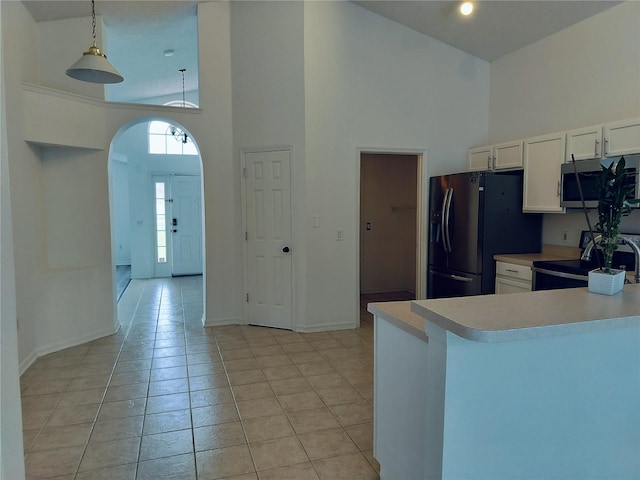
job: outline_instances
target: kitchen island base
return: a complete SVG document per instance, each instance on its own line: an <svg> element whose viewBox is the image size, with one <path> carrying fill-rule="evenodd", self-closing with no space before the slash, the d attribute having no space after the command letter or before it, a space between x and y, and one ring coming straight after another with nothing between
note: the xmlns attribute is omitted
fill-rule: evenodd
<svg viewBox="0 0 640 480"><path fill-rule="evenodd" d="M392 313L384 304L370 304L369 311L375 315L374 418L374 455L381 465L380 476L383 480L406 479L490 479L495 480L532 479L640 479L640 317L633 317L608 328L587 329L579 332L490 343L463 338L426 319L423 332L398 320L398 305Z"/></svg>

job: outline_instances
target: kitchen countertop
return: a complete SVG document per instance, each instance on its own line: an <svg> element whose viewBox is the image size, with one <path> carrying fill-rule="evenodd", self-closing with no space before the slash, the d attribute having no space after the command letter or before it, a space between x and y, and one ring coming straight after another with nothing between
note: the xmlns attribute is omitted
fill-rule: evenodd
<svg viewBox="0 0 640 480"><path fill-rule="evenodd" d="M429 342L425 332L424 318L411 310L411 301L398 301L396 302L381 302L368 304L368 311L377 316L383 318L387 321L402 329L408 333L424 341Z"/></svg>
<svg viewBox="0 0 640 480"><path fill-rule="evenodd" d="M538 261L573 259L579 258L581 253L579 248L550 245L543 245L542 252L538 253L508 254L498 254L494 255L494 260L526 266L532 266L533 262Z"/></svg>
<svg viewBox="0 0 640 480"><path fill-rule="evenodd" d="M504 342L543 337L550 337L620 327L640 323L640 284L624 285L623 291L613 296L602 295L588 292L587 288L581 288L515 293L504 295L491 295L411 301L411 311L461 337L477 342ZM378 314L372 308L373 304L369 306L371 313Z"/></svg>
<svg viewBox="0 0 640 480"><path fill-rule="evenodd" d="M563 260L572 257L564 257L550 254L540 253L531 253L529 254L498 254L494 255L494 260L504 262L531 267L535 261Z"/></svg>

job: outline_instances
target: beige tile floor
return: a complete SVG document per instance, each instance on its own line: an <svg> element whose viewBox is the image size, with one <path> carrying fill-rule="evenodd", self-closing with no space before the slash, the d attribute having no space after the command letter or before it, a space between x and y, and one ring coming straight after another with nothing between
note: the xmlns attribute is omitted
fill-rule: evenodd
<svg viewBox="0 0 640 480"><path fill-rule="evenodd" d="M85 480L184 479L287 480L377 479L379 467L372 454L373 374L373 323L363 307L360 329L307 334L252 326L201 327L202 291L201 276L132 282L118 304L118 312L122 327L117 334L48 355L37 360L21 377L25 458L28 479L45 478Z"/></svg>

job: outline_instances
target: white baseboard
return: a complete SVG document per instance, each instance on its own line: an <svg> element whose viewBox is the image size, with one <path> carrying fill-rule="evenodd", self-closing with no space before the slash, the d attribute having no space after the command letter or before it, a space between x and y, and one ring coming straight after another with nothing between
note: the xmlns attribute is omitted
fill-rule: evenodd
<svg viewBox="0 0 640 480"><path fill-rule="evenodd" d="M354 322L349 323L327 323L311 325L294 326L293 330L297 332L306 333L312 333L335 330L355 329L359 326ZM240 318L223 318L221 319L206 319L204 325L206 327L210 327L232 325L246 325L244 319Z"/></svg>
<svg viewBox="0 0 640 480"><path fill-rule="evenodd" d="M303 333L313 333L327 331L338 330L355 329L359 326L354 322L350 322L348 323L327 323L311 325L297 326L295 329L295 331Z"/></svg>
<svg viewBox="0 0 640 480"><path fill-rule="evenodd" d="M216 319L206 319L204 322L204 327L224 326L229 325L243 325L245 321L241 318L218 318Z"/></svg>
<svg viewBox="0 0 640 480"><path fill-rule="evenodd" d="M20 363L19 370L19 374L22 375L39 357L62 350L114 334L119 330L119 326L107 329L72 339L68 339L65 341L40 347L32 352Z"/></svg>
<svg viewBox="0 0 640 480"><path fill-rule="evenodd" d="M20 363L19 368L19 374L20 376L37 360L38 356L37 352L34 350Z"/></svg>

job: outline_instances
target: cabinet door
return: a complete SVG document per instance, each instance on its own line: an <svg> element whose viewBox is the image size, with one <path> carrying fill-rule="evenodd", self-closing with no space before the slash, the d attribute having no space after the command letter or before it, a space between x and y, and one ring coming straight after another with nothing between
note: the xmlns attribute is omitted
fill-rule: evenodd
<svg viewBox="0 0 640 480"><path fill-rule="evenodd" d="M640 117L632 119L608 124L604 125L604 156L616 156L640 153Z"/></svg>
<svg viewBox="0 0 640 480"><path fill-rule="evenodd" d="M523 141L517 141L513 142L509 142L496 145L493 147L494 153L494 169L513 169L522 168L523 164L522 155L523 145Z"/></svg>
<svg viewBox="0 0 640 480"><path fill-rule="evenodd" d="M528 282L496 277L495 284L495 294L518 293L531 291L531 283Z"/></svg>
<svg viewBox="0 0 640 480"><path fill-rule="evenodd" d="M468 150L468 171L482 171L491 170L492 166L493 152L492 146L486 146L482 147L476 147Z"/></svg>
<svg viewBox="0 0 640 480"><path fill-rule="evenodd" d="M574 155L575 160L579 160L597 158L601 158L602 154L602 125L587 127L570 131L566 135L566 153L565 162L570 163L572 160L571 155Z"/></svg>
<svg viewBox="0 0 640 480"><path fill-rule="evenodd" d="M526 139L524 145L524 168L523 211L544 213L557 212L563 213L565 209L560 206L560 187L561 177L560 166L564 162L565 152L565 133L557 133Z"/></svg>

